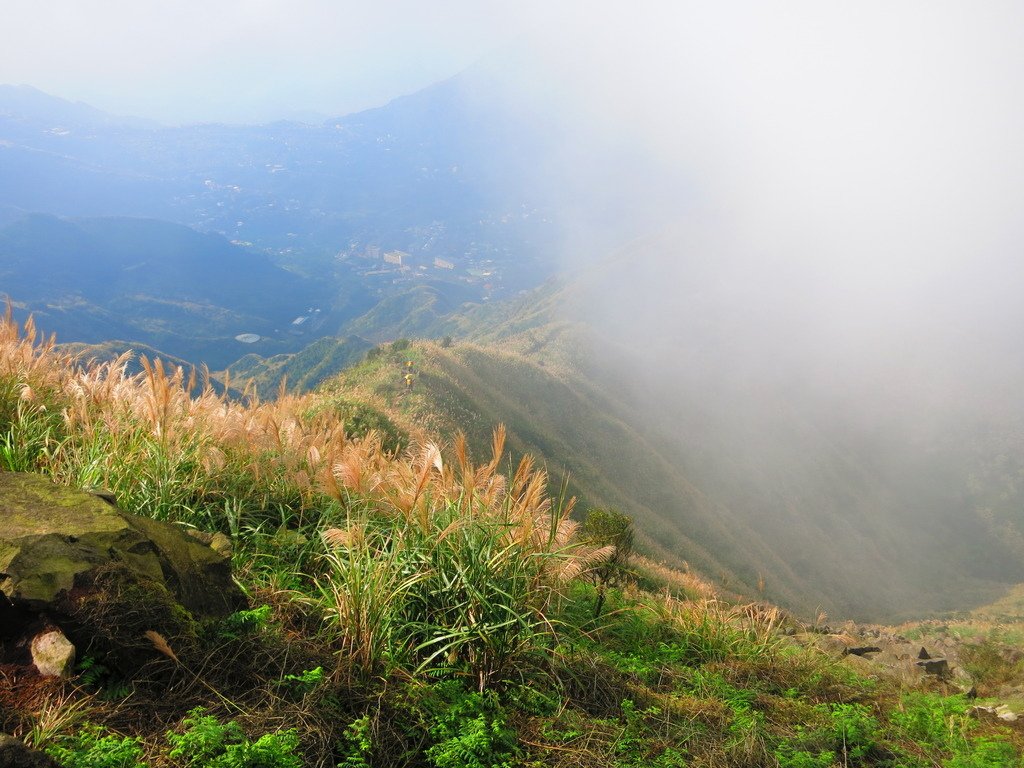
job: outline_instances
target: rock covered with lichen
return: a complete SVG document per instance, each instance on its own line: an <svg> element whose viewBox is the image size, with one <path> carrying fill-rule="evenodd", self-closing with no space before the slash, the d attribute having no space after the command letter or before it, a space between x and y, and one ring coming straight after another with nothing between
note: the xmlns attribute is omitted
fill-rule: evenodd
<svg viewBox="0 0 1024 768"><path fill-rule="evenodd" d="M40 475L0 472L0 591L12 604L22 605L34 611L45 611L97 569L116 563L141 578L165 587L187 610L198 615L224 615L239 607L242 598L231 578L230 559L223 553L184 532L179 526L123 512L105 500L88 492L56 485Z"/></svg>

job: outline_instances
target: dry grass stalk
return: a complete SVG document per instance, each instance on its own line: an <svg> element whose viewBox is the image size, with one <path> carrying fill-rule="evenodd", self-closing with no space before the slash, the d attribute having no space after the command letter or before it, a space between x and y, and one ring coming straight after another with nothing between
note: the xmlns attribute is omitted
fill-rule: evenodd
<svg viewBox="0 0 1024 768"><path fill-rule="evenodd" d="M155 650L174 661L176 664L180 664L179 659L164 637L159 633L153 630L147 630L144 635L152 644Z"/></svg>

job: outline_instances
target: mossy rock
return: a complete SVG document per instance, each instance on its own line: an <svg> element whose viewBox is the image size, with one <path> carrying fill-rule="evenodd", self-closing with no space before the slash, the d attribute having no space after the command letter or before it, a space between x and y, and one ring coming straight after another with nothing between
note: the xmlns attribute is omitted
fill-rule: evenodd
<svg viewBox="0 0 1024 768"><path fill-rule="evenodd" d="M0 474L0 591L11 603L39 612L49 611L76 586L88 581L90 574L115 565L135 575L139 580L161 586L197 618L223 616L244 605L244 598L231 578L230 559L172 524L125 513L100 498L84 491L59 486L40 475L4 472Z"/></svg>

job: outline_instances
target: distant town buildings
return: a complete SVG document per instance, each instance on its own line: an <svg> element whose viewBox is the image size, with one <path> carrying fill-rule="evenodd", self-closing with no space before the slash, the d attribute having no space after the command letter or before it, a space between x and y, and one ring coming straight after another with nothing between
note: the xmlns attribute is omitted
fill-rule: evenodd
<svg viewBox="0 0 1024 768"><path fill-rule="evenodd" d="M500 297L506 294L501 266L492 257L500 254L492 248L483 248L473 241L459 251L446 246L445 252L449 259L429 252L437 233L430 231L420 234L428 239L412 246L411 252L378 244L371 244L355 239L337 253L336 260L353 264L361 278L379 280L381 286L399 286L412 281L435 281L441 283L457 283L474 287L481 300ZM296 335L306 332L314 322L293 322L290 329Z"/></svg>

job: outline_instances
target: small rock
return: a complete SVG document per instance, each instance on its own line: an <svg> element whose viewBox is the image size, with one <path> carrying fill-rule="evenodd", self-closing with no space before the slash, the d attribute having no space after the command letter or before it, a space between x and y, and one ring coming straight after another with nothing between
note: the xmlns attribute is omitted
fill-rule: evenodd
<svg viewBox="0 0 1024 768"><path fill-rule="evenodd" d="M233 546L230 538L221 532L216 532L212 537L209 546L216 552L227 558L231 558L233 550Z"/></svg>
<svg viewBox="0 0 1024 768"><path fill-rule="evenodd" d="M972 685L968 690L964 692L965 697L970 700L973 700L977 698L978 694L976 686Z"/></svg>
<svg viewBox="0 0 1024 768"><path fill-rule="evenodd" d="M31 653L33 662L40 674L45 677L70 677L74 665L76 652L74 646L59 629L51 629L34 637L31 644Z"/></svg>
<svg viewBox="0 0 1024 768"><path fill-rule="evenodd" d="M1012 711L1005 705L1001 705L995 708L996 717L1006 722L1015 722L1019 719L1017 714Z"/></svg>
<svg viewBox="0 0 1024 768"><path fill-rule="evenodd" d="M977 718L983 715L988 716L993 716L1005 722L1016 722L1019 718L1018 714L1009 709L1006 705L991 706L981 705L974 705L968 711L969 715Z"/></svg>
<svg viewBox="0 0 1024 768"><path fill-rule="evenodd" d="M925 660L933 658L923 646L918 653L918 659Z"/></svg>
<svg viewBox="0 0 1024 768"><path fill-rule="evenodd" d="M917 662L917 666L922 667L925 673L942 678L947 676L950 670L947 659L934 659L931 658Z"/></svg>
<svg viewBox="0 0 1024 768"><path fill-rule="evenodd" d="M881 648L877 646L860 646L858 647L852 647L847 649L848 654L864 657L868 654L881 652Z"/></svg>

